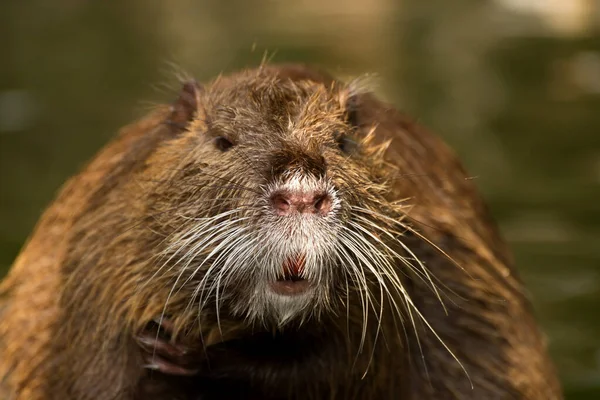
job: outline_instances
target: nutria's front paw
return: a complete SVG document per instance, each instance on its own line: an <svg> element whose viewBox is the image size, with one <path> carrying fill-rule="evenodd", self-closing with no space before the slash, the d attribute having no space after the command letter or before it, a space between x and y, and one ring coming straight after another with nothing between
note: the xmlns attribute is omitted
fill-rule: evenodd
<svg viewBox="0 0 600 400"><path fill-rule="evenodd" d="M173 329L172 323L166 319L157 319L145 330L135 338L143 351L144 363L144 367L153 370L159 371L166 374L188 376L195 375L199 369L200 359L198 350L179 343L172 343L170 339Z"/></svg>

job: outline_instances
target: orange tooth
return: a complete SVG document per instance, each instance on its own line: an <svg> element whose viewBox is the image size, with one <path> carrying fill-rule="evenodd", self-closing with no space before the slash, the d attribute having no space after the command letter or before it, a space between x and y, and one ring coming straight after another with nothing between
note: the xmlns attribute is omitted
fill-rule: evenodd
<svg viewBox="0 0 600 400"><path fill-rule="evenodd" d="M287 259L284 264L284 274L292 276L300 276L303 271L305 263L305 256L302 254Z"/></svg>

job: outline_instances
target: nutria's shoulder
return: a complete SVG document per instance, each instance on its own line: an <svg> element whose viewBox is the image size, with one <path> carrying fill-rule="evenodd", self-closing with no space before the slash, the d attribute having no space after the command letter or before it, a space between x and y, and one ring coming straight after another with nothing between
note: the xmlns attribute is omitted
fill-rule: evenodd
<svg viewBox="0 0 600 400"><path fill-rule="evenodd" d="M56 199L44 213L9 272L0 285L0 345L0 381L9 388L22 388L18 398L27 399L45 398L35 380L35 374L52 368L53 348L53 334L63 323L59 303L63 290L62 268L69 249L77 239L71 235L72 227L90 205L121 176L126 176L144 150L153 147L163 134L160 130L168 108L164 108L155 111L141 120L122 129L117 137L79 174L69 180L61 189ZM10 396L1 398L14 398Z"/></svg>

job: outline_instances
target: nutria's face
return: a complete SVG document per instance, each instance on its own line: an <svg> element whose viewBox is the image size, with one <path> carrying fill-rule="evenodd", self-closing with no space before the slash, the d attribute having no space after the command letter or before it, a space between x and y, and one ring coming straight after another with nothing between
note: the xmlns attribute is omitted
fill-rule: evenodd
<svg viewBox="0 0 600 400"><path fill-rule="evenodd" d="M315 83L266 82L249 79L232 86L217 84L206 89L199 106L198 117L181 136L166 144L159 159L169 159L168 165L153 166L161 178L154 204L166 225L162 229L167 238L160 269L173 274L173 292L186 292L191 306L215 308L220 315L275 326L317 318L328 312L345 313L340 308L353 288L366 286L373 273L384 274L376 264L384 264L388 256L380 238L382 233L373 224L375 214L384 212L383 187L379 185L381 166L363 133L352 122L352 118L343 89L331 89ZM182 155L177 159L168 154Z"/></svg>

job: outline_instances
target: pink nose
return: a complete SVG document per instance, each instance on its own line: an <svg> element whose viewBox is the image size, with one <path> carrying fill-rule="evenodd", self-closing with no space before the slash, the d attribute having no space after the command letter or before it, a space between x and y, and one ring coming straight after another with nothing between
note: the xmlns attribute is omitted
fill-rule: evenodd
<svg viewBox="0 0 600 400"><path fill-rule="evenodd" d="M271 197L271 202L276 213L281 216L290 215L296 213L314 214L325 215L331 211L332 207L332 198L326 193L304 192L276 192Z"/></svg>

